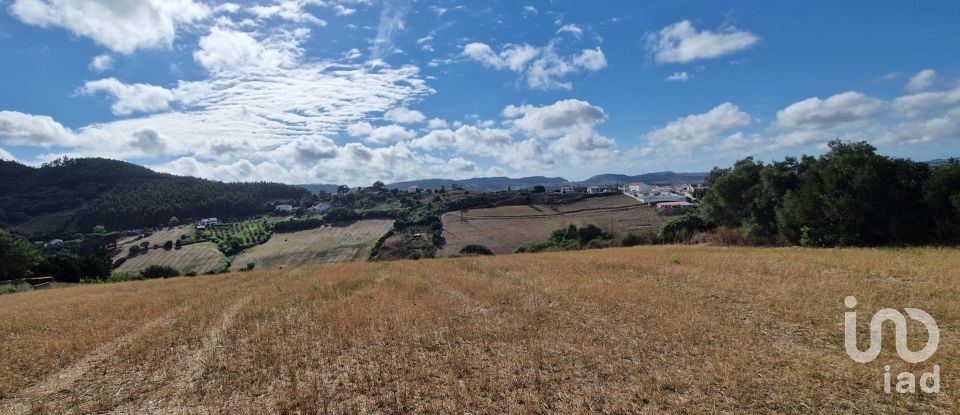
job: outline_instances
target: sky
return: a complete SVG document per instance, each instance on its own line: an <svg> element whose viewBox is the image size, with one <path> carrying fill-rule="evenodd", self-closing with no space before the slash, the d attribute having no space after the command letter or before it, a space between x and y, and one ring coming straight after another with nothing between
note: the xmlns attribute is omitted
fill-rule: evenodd
<svg viewBox="0 0 960 415"><path fill-rule="evenodd" d="M0 0L0 157L36 166L59 157L104 157L130 161L159 171L221 180L364 185L414 179L546 175L581 180L598 173L702 172L750 156L768 162L789 155L822 154L831 139L866 140L888 155L923 160L960 155L960 1L781 2L757 1L595 1L268 0L224 2L208 0Z"/></svg>

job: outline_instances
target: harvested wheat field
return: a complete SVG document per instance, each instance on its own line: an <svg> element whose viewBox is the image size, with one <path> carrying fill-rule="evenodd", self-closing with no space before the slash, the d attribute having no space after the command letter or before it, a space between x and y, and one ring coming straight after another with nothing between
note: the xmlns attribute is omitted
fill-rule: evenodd
<svg viewBox="0 0 960 415"><path fill-rule="evenodd" d="M932 413L957 414L960 359L957 334L960 329L960 252L953 249L776 249L660 246L584 251L416 261L333 264L308 268L84 286L0 296L0 413L459 413ZM857 296L862 339L870 314L882 308L919 307L934 316L942 333L939 349L928 362L909 365L900 360L888 338L877 361L860 365L845 354L843 344L844 297ZM918 374L940 365L943 389L938 395L883 393L882 367Z"/></svg>
<svg viewBox="0 0 960 415"><path fill-rule="evenodd" d="M504 206L495 208L475 209L464 211L462 217L460 211L447 213L442 216L444 228L443 235L446 241L442 251L443 255L457 254L464 246L471 244L484 245L497 254L511 253L521 245L546 240L553 230L571 225L594 224L610 231L624 232L655 231L670 218L659 215L655 208L643 205L639 201L621 194L611 196L597 197L562 205L544 205Z"/></svg>
<svg viewBox="0 0 960 415"><path fill-rule="evenodd" d="M216 244L209 242L202 242L186 245L168 250L163 248L150 249L145 253L132 257L127 257L127 252L123 251L114 260L124 257L128 258L113 271L116 273L134 273L152 265L158 265L169 266L176 269L182 273L194 272L203 273L213 270L225 256L219 251Z"/></svg>
<svg viewBox="0 0 960 415"><path fill-rule="evenodd" d="M254 262L256 268L275 268L366 259L370 249L378 239L392 228L393 220L361 220L342 226L325 226L315 229L286 233L276 233L265 243L246 250L233 261L234 268L240 268Z"/></svg>

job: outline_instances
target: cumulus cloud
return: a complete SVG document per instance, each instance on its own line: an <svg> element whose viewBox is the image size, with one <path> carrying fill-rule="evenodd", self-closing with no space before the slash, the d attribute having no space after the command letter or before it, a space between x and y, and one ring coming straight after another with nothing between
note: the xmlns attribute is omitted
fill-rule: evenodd
<svg viewBox="0 0 960 415"><path fill-rule="evenodd" d="M777 126L790 128L803 127L815 127L862 120L870 118L877 114L883 107L883 102L858 92L850 91L834 95L824 100L814 97L803 100L793 104L777 112Z"/></svg>
<svg viewBox="0 0 960 415"><path fill-rule="evenodd" d="M114 63L114 59L109 55L103 54L105 55L99 55L93 58L88 66L91 71L99 72L103 72L107 70L112 69Z"/></svg>
<svg viewBox="0 0 960 415"><path fill-rule="evenodd" d="M431 118L428 123L428 128L432 130L443 129L448 128L448 123L446 120L439 118Z"/></svg>
<svg viewBox="0 0 960 415"><path fill-rule="evenodd" d="M751 116L742 111L734 104L725 102L705 113L688 115L670 122L665 126L650 132L645 135L650 150L665 152L670 151L681 153L689 153L694 150L711 144L715 145L723 133L732 129L745 127L751 124Z"/></svg>
<svg viewBox="0 0 960 415"><path fill-rule="evenodd" d="M366 138L368 142L381 144L411 139L416 135L414 133L398 125L388 125L374 128L370 131Z"/></svg>
<svg viewBox="0 0 960 415"><path fill-rule="evenodd" d="M525 131L541 136L555 136L565 134L574 130L591 129L598 124L607 120L607 116L601 108L580 100L571 99L558 101L550 105L539 107L527 105L521 106L507 106L503 111L503 115L508 118L513 118L513 124Z"/></svg>
<svg viewBox="0 0 960 415"><path fill-rule="evenodd" d="M404 124L420 123L426 120L426 117L421 112L404 107L396 107L398 108L393 108L385 112L384 118L388 121Z"/></svg>
<svg viewBox="0 0 960 415"><path fill-rule="evenodd" d="M86 37L118 53L129 54L139 49L168 48L172 46L178 28L208 17L211 9L202 2L191 0L15 0L10 7L11 14L24 23L45 27L55 26L64 28L80 36Z"/></svg>
<svg viewBox="0 0 960 415"><path fill-rule="evenodd" d="M137 112L154 112L166 110L175 99L174 94L169 90L162 87L146 84L124 84L113 77L99 80L86 82L77 92L90 96L99 92L104 92L112 96L116 102L110 108L115 115L127 115Z"/></svg>
<svg viewBox="0 0 960 415"><path fill-rule="evenodd" d="M933 85L937 77L937 75L935 71L931 69L925 69L912 76L904 88L909 92L919 92L925 90Z"/></svg>
<svg viewBox="0 0 960 415"><path fill-rule="evenodd" d="M647 46L657 63L687 63L698 60L717 58L747 49L759 42L760 38L751 32L731 27L723 28L719 31L697 30L689 20L684 20L660 29L660 31L647 35Z"/></svg>
<svg viewBox="0 0 960 415"><path fill-rule="evenodd" d="M49 116L34 115L13 111L0 111L0 143L7 145L22 145L46 147L54 145L69 145L75 140L72 132Z"/></svg>
<svg viewBox="0 0 960 415"><path fill-rule="evenodd" d="M194 52L194 60L209 71L214 72L223 72L247 69L271 69L292 67L302 55L303 51L299 45L310 33L308 29L280 30L261 39L254 38L254 34L220 27L213 27L210 33L200 39L199 44L200 48Z"/></svg>
<svg viewBox="0 0 960 415"><path fill-rule="evenodd" d="M939 91L930 91L907 95L896 98L893 102L893 108L898 111L907 115L917 115L918 112L930 109L952 105L960 103L960 87L951 90Z"/></svg>
<svg viewBox="0 0 960 415"><path fill-rule="evenodd" d="M607 65L606 57L600 48L592 49L584 49L572 55L562 56L557 52L558 45L556 40L541 48L535 47L528 44L508 44L502 47L500 51L496 52L487 44L476 42L465 45L462 54L488 67L503 70L507 69L521 74L526 79L528 86L534 89L572 89L572 83L561 80L574 73L583 71L594 72L604 69Z"/></svg>

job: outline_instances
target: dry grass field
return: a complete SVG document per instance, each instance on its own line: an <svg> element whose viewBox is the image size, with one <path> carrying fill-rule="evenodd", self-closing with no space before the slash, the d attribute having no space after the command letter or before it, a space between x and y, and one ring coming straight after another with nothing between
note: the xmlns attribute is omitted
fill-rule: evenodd
<svg viewBox="0 0 960 415"><path fill-rule="evenodd" d="M669 218L658 215L655 208L645 206L634 199L624 195L592 198L573 203L561 205L509 206L465 211L462 218L460 212L450 212L443 215L445 245L442 251L443 256L455 254L467 244L482 244L497 254L511 253L519 246L548 239L551 231L572 224L594 224L611 231L634 232L646 230L655 231Z"/></svg>
<svg viewBox="0 0 960 415"><path fill-rule="evenodd" d="M126 255L126 250L133 244L139 244L143 242L147 242L151 246L157 245L161 246L167 241L171 241L176 242L186 231L185 226L166 228L153 233L149 236L142 238L135 236L121 238L117 242L118 249L122 250L121 255Z"/></svg>
<svg viewBox="0 0 960 415"><path fill-rule="evenodd" d="M224 254L219 251L216 244L209 242L203 242L183 246L178 249L166 250L162 248L156 249L151 249L146 253L129 258L113 271L117 273L135 273L151 265L160 265L173 267L183 273L192 271L201 274L213 270L224 257ZM126 250L114 259L126 256Z"/></svg>
<svg viewBox="0 0 960 415"><path fill-rule="evenodd" d="M234 269L239 269L252 261L257 268L275 268L297 266L321 263L340 262L366 259L373 244L392 227L393 220L360 220L345 226L326 226L314 229L287 233L276 233L265 243L246 250L233 261Z"/></svg>
<svg viewBox="0 0 960 415"><path fill-rule="evenodd" d="M361 262L301 268L87 286L0 296L0 413L250 413L254 414L373 413L733 413L756 414L815 413L957 413L960 408L960 306L960 252L952 249L777 249L659 246L588 251L376 263ZM843 350L843 299L850 294L858 297L862 335L869 315L881 308L919 307L935 317L943 334L939 351L926 363L907 365L894 353L889 326L882 356L868 365L853 362ZM883 364L918 373L940 364L943 389L938 395L884 394L881 385Z"/></svg>

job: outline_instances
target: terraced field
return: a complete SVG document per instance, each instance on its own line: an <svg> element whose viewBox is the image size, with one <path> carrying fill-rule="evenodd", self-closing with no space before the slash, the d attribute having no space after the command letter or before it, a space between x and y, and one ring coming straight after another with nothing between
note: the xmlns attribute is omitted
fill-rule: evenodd
<svg viewBox="0 0 960 415"><path fill-rule="evenodd" d="M173 267L183 273L193 272L200 274L208 272L214 269L224 256L217 248L216 244L209 242L202 242L183 246L178 249L167 250L162 248L151 249L145 253L127 259L118 267L114 269L114 273L136 273L151 265L160 265Z"/></svg>
<svg viewBox="0 0 960 415"><path fill-rule="evenodd" d="M257 269L266 268L275 268L366 259L370 249L379 238L391 229L393 220L362 220L343 226L325 226L315 229L286 233L275 233L266 243L247 249L233 261L233 269L239 269L252 262Z"/></svg>
<svg viewBox="0 0 960 415"><path fill-rule="evenodd" d="M956 414L960 409L960 345L957 341L960 330L960 252L956 249L819 249L657 246L569 252L375 263L363 262L185 278L91 285L0 296L0 318L0 413L194 414L435 413L543 413ZM865 364L855 362L844 352L844 298L857 296L861 336L866 336L869 317L882 308L918 307L935 317L943 338L929 362L905 364L886 337L879 359ZM939 364L943 390L936 394L884 393L883 367L919 374ZM926 336L911 323L911 350L918 350Z"/></svg>

